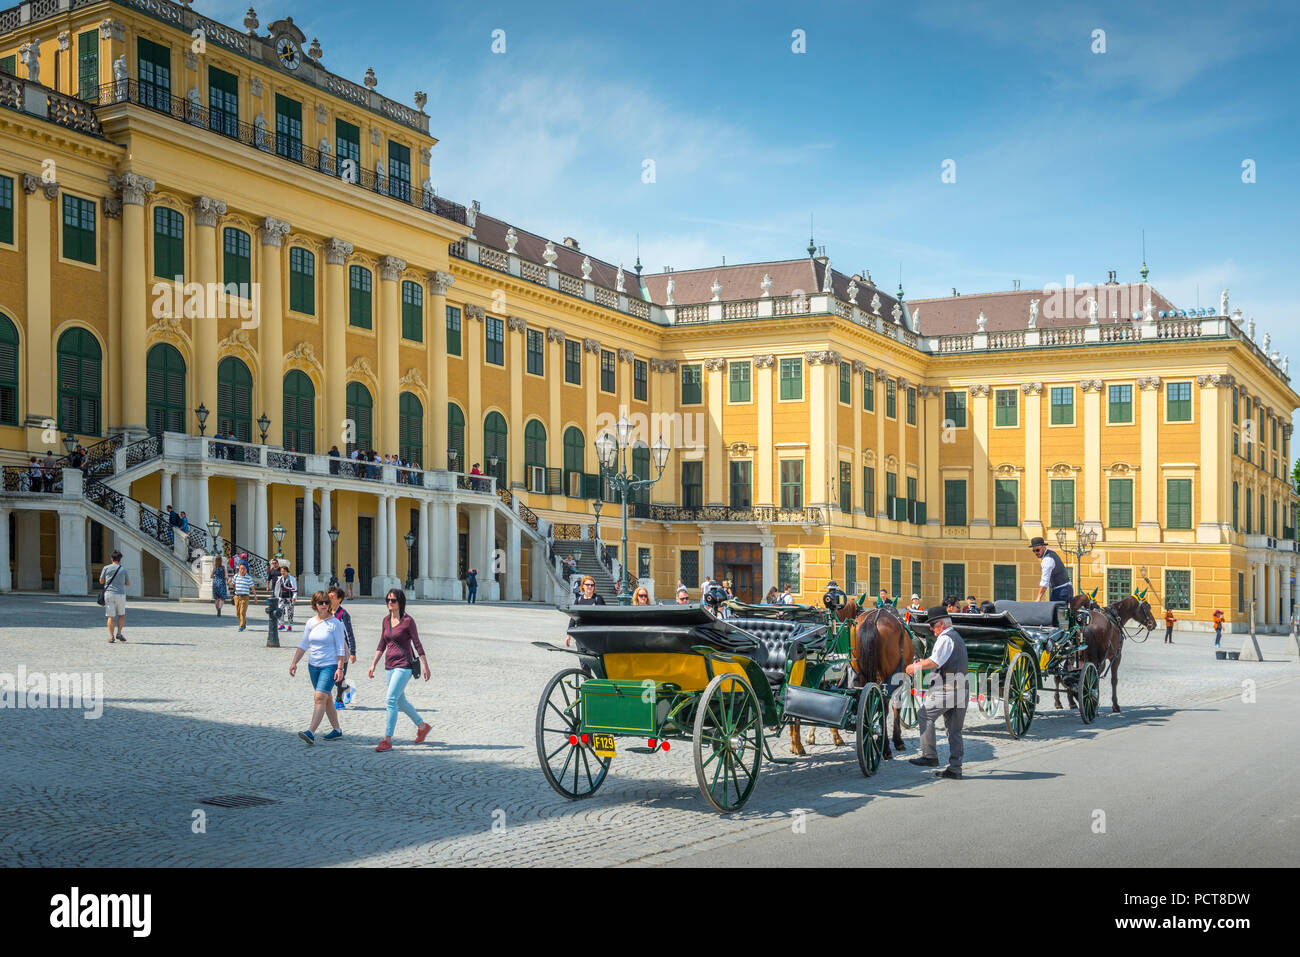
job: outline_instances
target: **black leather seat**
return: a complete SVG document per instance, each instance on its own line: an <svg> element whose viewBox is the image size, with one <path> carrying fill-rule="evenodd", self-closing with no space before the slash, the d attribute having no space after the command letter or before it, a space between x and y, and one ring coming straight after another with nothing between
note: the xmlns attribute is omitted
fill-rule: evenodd
<svg viewBox="0 0 1300 957"><path fill-rule="evenodd" d="M766 619L748 619L732 618L727 622L757 639L758 645L743 652L754 660L763 670L773 688L779 688L784 679L790 646L796 640L805 645L823 638L826 630L825 625L801 622Z"/></svg>
<svg viewBox="0 0 1300 957"><path fill-rule="evenodd" d="M1030 627L1057 627L1057 611L1067 603L1058 601L1036 602L1027 602L1000 600L994 603L998 613L1009 613L1019 625Z"/></svg>

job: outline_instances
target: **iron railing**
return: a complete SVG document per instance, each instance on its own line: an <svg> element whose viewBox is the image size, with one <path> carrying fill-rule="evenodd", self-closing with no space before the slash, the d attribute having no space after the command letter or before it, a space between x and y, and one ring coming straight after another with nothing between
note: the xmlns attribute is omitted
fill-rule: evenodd
<svg viewBox="0 0 1300 957"><path fill-rule="evenodd" d="M208 457L215 460L220 460L246 464L260 464L260 446L228 440L218 440L214 439L207 443Z"/></svg>
<svg viewBox="0 0 1300 957"><path fill-rule="evenodd" d="M115 474L115 459L116 451L125 445L125 434L117 433L85 449L86 458L81 468L87 479L97 479ZM58 459L57 463L64 467L72 467L71 453Z"/></svg>
<svg viewBox="0 0 1300 957"><path fill-rule="evenodd" d="M484 475L468 475L457 473L457 488L463 490L482 493L490 493L492 489L491 477Z"/></svg>
<svg viewBox="0 0 1300 957"><path fill-rule="evenodd" d="M139 529L150 537L171 547L174 543L174 531L167 518L162 514L155 512L152 508L141 504L139 510Z"/></svg>
<svg viewBox="0 0 1300 957"><path fill-rule="evenodd" d="M337 470L333 473L341 477L347 477L373 481L382 481L382 466L376 463L366 462L340 458L338 459L331 459L331 463L337 463Z"/></svg>
<svg viewBox="0 0 1300 957"><path fill-rule="evenodd" d="M655 504L649 506L644 514L640 514L640 508L633 512L640 517L647 517L655 521L714 522L739 522L757 524L821 524L823 520L822 509L816 507L798 508L782 508L771 506L763 506L748 508L735 508L728 506L684 506Z"/></svg>
<svg viewBox="0 0 1300 957"><path fill-rule="evenodd" d="M91 503L109 512L121 520L125 520L125 506L126 496L103 483L98 481L87 481L83 490L83 497Z"/></svg>
<svg viewBox="0 0 1300 957"><path fill-rule="evenodd" d="M125 453L126 458L125 467L130 468L162 456L163 448L161 435L153 435L130 444L126 446Z"/></svg>
<svg viewBox="0 0 1300 957"><path fill-rule="evenodd" d="M4 476L3 482L4 492L46 492L43 471L36 476L31 475L31 466L5 466L3 470ZM63 486L63 469L54 469L53 484L50 493L61 493Z"/></svg>
<svg viewBox="0 0 1300 957"><path fill-rule="evenodd" d="M266 467L284 471L297 472L306 472L306 456L294 452L276 451L268 450L266 457Z"/></svg>

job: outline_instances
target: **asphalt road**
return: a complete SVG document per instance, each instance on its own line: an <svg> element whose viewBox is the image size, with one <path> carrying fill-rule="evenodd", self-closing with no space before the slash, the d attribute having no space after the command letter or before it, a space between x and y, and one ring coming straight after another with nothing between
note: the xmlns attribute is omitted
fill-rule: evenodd
<svg viewBox="0 0 1300 957"><path fill-rule="evenodd" d="M1215 867L1294 866L1300 857L1300 776L1293 758L1300 746L1300 679L1257 688L1255 703L1244 703L1240 695L1102 732L1095 740L1069 739L1051 747L967 765L962 782L938 780L891 794L904 800L873 800L833 817L809 813L796 833L796 823L674 859L678 866L957 866L1070 865L1090 867L1175 866ZM929 772L916 768L918 780Z"/></svg>

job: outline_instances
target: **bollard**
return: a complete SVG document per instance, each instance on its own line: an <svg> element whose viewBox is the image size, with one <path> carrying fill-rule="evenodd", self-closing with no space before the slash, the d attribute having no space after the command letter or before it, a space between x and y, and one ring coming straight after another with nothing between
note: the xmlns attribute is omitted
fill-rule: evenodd
<svg viewBox="0 0 1300 957"><path fill-rule="evenodd" d="M280 648L278 637L278 624L281 614L278 600L272 595L267 596L268 633L266 647L271 648Z"/></svg>

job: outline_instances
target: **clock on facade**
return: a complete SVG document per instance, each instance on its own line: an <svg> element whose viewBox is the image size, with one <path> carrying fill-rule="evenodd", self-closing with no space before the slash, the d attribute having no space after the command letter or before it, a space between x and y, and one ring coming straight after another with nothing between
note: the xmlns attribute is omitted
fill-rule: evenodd
<svg viewBox="0 0 1300 957"><path fill-rule="evenodd" d="M297 43L290 36L281 36L276 40L275 47L276 53L281 65L289 70L295 70L301 65L303 58Z"/></svg>

